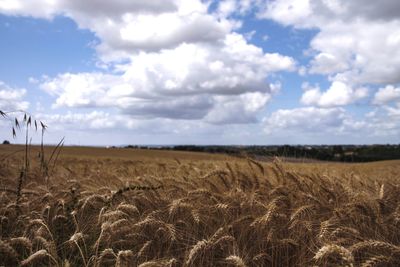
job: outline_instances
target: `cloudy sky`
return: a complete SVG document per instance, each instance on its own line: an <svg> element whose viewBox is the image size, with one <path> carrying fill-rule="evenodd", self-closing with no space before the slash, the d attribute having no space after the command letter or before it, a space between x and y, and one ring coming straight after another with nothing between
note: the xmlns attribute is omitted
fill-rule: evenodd
<svg viewBox="0 0 400 267"><path fill-rule="evenodd" d="M67 144L91 145L146 144L303 144L400 143L400 0L369 1L365 0L220 0L89 0L81 1L59 0L0 0L0 111L25 110L49 125L47 141L52 144L65 135ZM12 139L8 122L2 120L0 138Z"/></svg>

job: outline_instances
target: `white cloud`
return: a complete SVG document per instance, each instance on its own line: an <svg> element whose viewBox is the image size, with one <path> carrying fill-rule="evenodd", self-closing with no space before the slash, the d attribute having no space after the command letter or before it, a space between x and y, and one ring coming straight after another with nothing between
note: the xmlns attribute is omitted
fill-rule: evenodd
<svg viewBox="0 0 400 267"><path fill-rule="evenodd" d="M322 94L320 89L317 85L316 87L313 87L305 88L305 91L302 96L300 102L305 105L314 105L319 103Z"/></svg>
<svg viewBox="0 0 400 267"><path fill-rule="evenodd" d="M358 116L354 116L348 111L343 108L322 108L310 107L290 109L283 109L273 112L270 116L263 119L264 130L271 138L276 137L284 138L284 142L294 142L291 140L303 140L299 143L319 143L323 140L328 143L344 143L343 139L347 143L359 143L363 144L370 143L397 143L400 132L400 103L393 107L387 106L377 107L372 111L367 113L362 117Z"/></svg>
<svg viewBox="0 0 400 267"><path fill-rule="evenodd" d="M391 102L398 101L400 104L400 87L398 88L393 87L395 86L389 85L387 86L379 89L376 93L373 100L373 103L378 105L387 104Z"/></svg>
<svg viewBox="0 0 400 267"><path fill-rule="evenodd" d="M257 116L278 86L271 88L266 80L272 72L296 70L296 63L292 58L275 53L264 53L261 48L248 43L244 35L235 32L242 22L231 18L231 14L244 14L252 8L251 1L220 1L214 13L210 13L209 8L210 2L198 0L133 1L121 0L111 2L103 0L79 1L15 0L6 5L0 5L0 12L7 14L51 18L57 15L67 16L75 21L80 28L89 29L99 38L100 42L96 47L101 61L99 65L107 65L103 72L83 73L64 73L52 78L42 79L40 87L56 98L53 107L110 108L121 113L143 118L204 119L213 123L237 123L254 122ZM231 116L231 110L241 110L241 116ZM34 10L33 3L41 7Z"/></svg>
<svg viewBox="0 0 400 267"><path fill-rule="evenodd" d="M2 0L0 3L0 12L9 15L15 15L30 16L38 18L44 18L51 19L57 11L57 9L59 2L40 0L39 1L35 0L19 1L21 0ZM40 6L40 8L37 7Z"/></svg>
<svg viewBox="0 0 400 267"><path fill-rule="evenodd" d="M79 131L80 133L89 132L93 134L100 131L101 132L113 131L117 132L134 134L159 135L175 133L173 134L193 134L214 131L218 126L206 124L202 122L187 120L177 120L162 118L156 118L145 120L134 118L132 116L121 114L117 114L101 111L93 111L84 113L80 112L75 113L70 111L63 114L54 114L40 113L36 114L37 118L44 121L51 126L49 129L49 134L56 132L68 133L69 132ZM117 140L116 144L121 144L121 142ZM106 144L112 142L109 139ZM221 133L219 128L217 132Z"/></svg>
<svg viewBox="0 0 400 267"><path fill-rule="evenodd" d="M394 19L398 19L400 12L400 3L395 0L383 0L379 2L359 0L348 1L342 0L313 0L312 5L314 10L318 10L322 16L327 17L331 16L335 16L345 21L350 20L364 18L373 21L377 21L381 20L389 21Z"/></svg>
<svg viewBox="0 0 400 267"><path fill-rule="evenodd" d="M136 117L147 118L163 118L180 119L195 120L204 118L209 111L215 104L212 98L202 95L197 96L169 97L164 97L160 99L138 99L128 98L116 100L119 102L118 107L123 114L128 114Z"/></svg>
<svg viewBox="0 0 400 267"><path fill-rule="evenodd" d="M304 23L307 18L311 15L311 7L310 0L279 0L277 1L266 1L266 5L263 6L259 12L258 15L259 18L265 18L275 20L285 25L291 25L295 24Z"/></svg>
<svg viewBox="0 0 400 267"><path fill-rule="evenodd" d="M372 83L377 84L400 83L400 77L400 29L400 2L396 0L374 1L357 0L353 1L337 0L306 0L302 1L288 0L265 1L259 12L259 17L271 19L284 25L302 29L318 29L318 33L312 40L310 46L314 55L311 61L310 72L314 73L331 75L333 80L341 81L351 85Z"/></svg>
<svg viewBox="0 0 400 267"><path fill-rule="evenodd" d="M305 108L287 109L280 109L272 113L269 117L264 119L264 131L269 134L279 132L283 133L287 130L293 133L300 134L306 132L313 132L318 133L329 132L342 126L346 118L345 110L342 108L327 108L329 109L310 107L303 107Z"/></svg>
<svg viewBox="0 0 400 267"><path fill-rule="evenodd" d="M46 124L51 125L51 131L60 130L67 130L71 129L78 130L94 130L112 128L116 126L118 122L117 118L116 118L108 113L101 111L94 111L87 113L75 113L69 112L66 114L50 114L38 113L36 116L37 118L46 122Z"/></svg>
<svg viewBox="0 0 400 267"><path fill-rule="evenodd" d="M313 73L328 74L347 70L349 67L346 61L341 59L334 55L329 53L323 52L322 52L317 55L314 58L311 63L312 66L309 73Z"/></svg>
<svg viewBox="0 0 400 267"><path fill-rule="evenodd" d="M40 85L42 89L52 95L57 97L54 107L66 106L67 107L84 107L107 106L109 101L104 98L107 91L111 87L116 84L116 76L99 73L84 73L76 74L66 73L58 75L55 79L46 78L45 82Z"/></svg>
<svg viewBox="0 0 400 267"><path fill-rule="evenodd" d="M99 0L77 1L61 0L57 1L37 0L11 0L0 4L0 13L48 18L52 18L57 15L63 15L71 18L82 28L91 30L101 39L101 43L97 48L103 59L116 60L121 60L140 51L155 51L167 48L173 48L183 43L216 42L220 40L236 26L235 22L224 19L219 20L207 12L208 5L199 0L159 0L153 1L125 0L111 1Z"/></svg>
<svg viewBox="0 0 400 267"><path fill-rule="evenodd" d="M369 20L373 22L382 21L391 21L399 19L400 9L400 5L398 1L394 0L384 0L379 2L359 0L348 1L342 0L302 0L300 1L292 0L254 1L259 4L258 17L272 19L284 25L290 26L294 26L298 28L306 28L319 27L324 24L334 21L343 21L350 22L358 20Z"/></svg>
<svg viewBox="0 0 400 267"><path fill-rule="evenodd" d="M296 133L301 133L306 137L320 133L331 136L347 134L353 138L359 136L361 140L375 140L380 143L385 138L389 140L397 140L400 133L400 89L387 84L400 84L400 49L400 2L395 0L376 1L314 0L297 1L293 0L262 1L263 7L259 9L258 18L271 19L285 26L291 26L297 29L317 30L317 34L312 39L305 55L311 58L306 70L299 67L300 74L319 74L326 75L331 83L328 89L322 90L317 86L312 87L306 84L300 102L310 107L291 109L282 109L275 112L268 118L264 119L266 132L277 135L290 135L295 138ZM377 110L367 113L363 119L356 120L349 116L343 108L337 108L355 103L367 98L369 94L367 88L371 85L383 85L374 96L372 103L378 105L383 105Z"/></svg>
<svg viewBox="0 0 400 267"><path fill-rule="evenodd" d="M219 18L227 18L235 14L236 15L244 15L249 12L253 9L256 2L255 0L220 0L222 1L218 1L218 5L217 8L216 13Z"/></svg>
<svg viewBox="0 0 400 267"><path fill-rule="evenodd" d="M327 108L305 107L304 108L286 109L281 109L274 112L268 117L263 119L264 131L271 137L277 136L284 137L285 142L292 143L291 139L296 140L306 140L305 143L311 143L320 142L321 138L329 136L329 139L324 138L325 142L332 143L332 139L334 142L344 143L343 138L347 138L345 142L356 143L381 143L385 140L391 140L395 141L400 133L400 109L387 107L365 115L364 118L356 119L352 116L343 108Z"/></svg>
<svg viewBox="0 0 400 267"><path fill-rule="evenodd" d="M222 18L226 18L237 11L238 7L238 2L235 0L223 0L218 3L218 7L216 13L217 11L218 16Z"/></svg>
<svg viewBox="0 0 400 267"><path fill-rule="evenodd" d="M292 58L276 54L263 53L261 49L247 43L243 36L236 33L227 34L223 41L217 44L183 44L173 49L168 49L157 52L144 52L132 58L131 62L118 66L120 74L88 73L72 74L68 73L62 74L55 78L42 81L41 88L56 97L55 107L108 107L117 108L121 113L144 117L160 117L182 119L198 119L207 118L209 122L236 123L254 122L256 115L265 105L270 96L280 88L280 84L274 84L271 88L265 80L269 73L284 70L293 70L296 66ZM260 96L261 107L246 109L246 102L253 103L252 95ZM231 116L230 112L233 107L245 108L241 116ZM230 115L223 116L223 113Z"/></svg>
<svg viewBox="0 0 400 267"><path fill-rule="evenodd" d="M45 139L46 143L57 143L61 137L66 136L66 144L73 144L115 145L134 144L231 144L236 143L245 144L255 144L254 132L259 139L256 142L262 142L263 136L258 124L237 125L237 124L228 125L210 124L209 122L194 120L179 120L163 118L156 118L143 120L135 118L129 115L117 114L110 112L89 111L89 112L72 111L64 114L51 114L47 113L37 114L36 118L38 118L46 122L49 126ZM40 135L33 139L33 142L40 142Z"/></svg>
<svg viewBox="0 0 400 267"><path fill-rule="evenodd" d="M68 10L79 12L85 14L91 14L101 16L107 16L116 17L123 13L138 12L151 13L155 14L165 12L172 12L178 10L178 1L164 0L154 0L150 1L132 0L128 1L122 0L116 0L112 1L104 0L76 1L60 0L62 1L57 1L61 8Z"/></svg>
<svg viewBox="0 0 400 267"><path fill-rule="evenodd" d="M397 122L400 122L400 105L397 105L397 107L384 107L384 108L387 112L388 116L392 118L393 119L397 119ZM400 128L400 125L397 126Z"/></svg>
<svg viewBox="0 0 400 267"><path fill-rule="evenodd" d="M168 48L173 48L182 43L214 42L224 38L224 35L230 31L231 27L230 23L218 22L210 15L194 13L182 16L172 13L167 13L156 15L143 14L137 15L123 15L124 24L114 25L112 30L119 31L119 36L108 36L109 33L104 33L104 39L113 50L116 48L129 52L134 52L139 49L148 50L156 50ZM100 32L101 28L95 31Z"/></svg>
<svg viewBox="0 0 400 267"><path fill-rule="evenodd" d="M257 122L257 113L266 105L269 100L271 96L269 93L253 92L255 93L246 93L239 96L215 96L215 103L214 107L208 114L205 118L205 121L215 124L234 123L244 123Z"/></svg>
<svg viewBox="0 0 400 267"><path fill-rule="evenodd" d="M0 110L4 112L11 111L23 110L27 110L29 106L29 102L25 101L24 98L26 94L26 90L24 89L13 88L1 81L0 82Z"/></svg>
<svg viewBox="0 0 400 267"><path fill-rule="evenodd" d="M400 106L394 107L383 106L382 108L377 109L372 113L366 115L364 122L365 124L362 130L365 134L375 136L382 140L383 138L388 137L393 137L394 142L398 142L398 137L400 133Z"/></svg>
<svg viewBox="0 0 400 267"><path fill-rule="evenodd" d="M400 20L396 21L384 22L357 21L349 23L345 22L334 22L321 28L321 32L312 40L311 46L317 53L311 63L311 72L316 73L336 75L336 79L345 80L354 84L373 83L377 84L394 83L400 82L400 52L398 48L400 45Z"/></svg>
<svg viewBox="0 0 400 267"><path fill-rule="evenodd" d="M334 81L328 90L322 93L318 86L314 87L310 87L306 84L304 88L305 92L303 94L301 98L301 103L307 105L316 105L322 107L327 107L342 106L354 103L368 96L368 90L365 88L361 88L353 89L344 83L342 82Z"/></svg>

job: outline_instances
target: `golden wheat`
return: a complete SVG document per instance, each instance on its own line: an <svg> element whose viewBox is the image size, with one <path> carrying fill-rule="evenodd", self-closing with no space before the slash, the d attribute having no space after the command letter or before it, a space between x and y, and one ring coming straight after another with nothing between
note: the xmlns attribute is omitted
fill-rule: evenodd
<svg viewBox="0 0 400 267"><path fill-rule="evenodd" d="M193 160L181 158L177 160L152 157L137 159L80 158L76 156L60 157L60 164L46 182L32 166L17 206L15 199L17 183L9 177L18 177L18 156L7 158L7 163L0 162L0 185L6 189L0 192L0 265L12 266L191 266L310 266L314 264L321 266L400 266L400 234L398 230L400 222L400 190L399 177L400 169L396 163L368 164L291 164L276 160L272 164L249 159L230 158L226 161L211 159Z"/></svg>

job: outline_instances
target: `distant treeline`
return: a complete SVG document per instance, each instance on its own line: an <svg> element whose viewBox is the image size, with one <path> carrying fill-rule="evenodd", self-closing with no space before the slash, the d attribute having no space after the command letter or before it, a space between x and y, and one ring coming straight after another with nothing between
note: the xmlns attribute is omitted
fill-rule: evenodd
<svg viewBox="0 0 400 267"><path fill-rule="evenodd" d="M208 146L186 145L150 147L148 146L126 146L126 148L153 149L188 151L214 153L221 153L239 156L262 157L273 157L275 156L284 157L312 159L329 161L348 162L366 162L383 160L400 159L400 145L391 145L386 145L302 145L262 146L222 146L214 145Z"/></svg>

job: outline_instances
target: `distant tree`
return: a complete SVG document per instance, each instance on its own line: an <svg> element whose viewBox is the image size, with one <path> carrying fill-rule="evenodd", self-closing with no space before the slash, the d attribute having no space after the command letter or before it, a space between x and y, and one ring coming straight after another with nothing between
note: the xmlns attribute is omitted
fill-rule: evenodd
<svg viewBox="0 0 400 267"><path fill-rule="evenodd" d="M335 145L331 148L333 149L333 153L336 154L341 154L339 155L343 154L344 150L343 152L343 147L340 145Z"/></svg>
<svg viewBox="0 0 400 267"><path fill-rule="evenodd" d="M10 143L10 141L6 140L4 140L2 144L5 145L9 145Z"/></svg>

